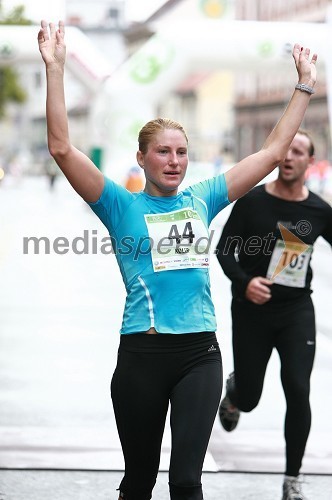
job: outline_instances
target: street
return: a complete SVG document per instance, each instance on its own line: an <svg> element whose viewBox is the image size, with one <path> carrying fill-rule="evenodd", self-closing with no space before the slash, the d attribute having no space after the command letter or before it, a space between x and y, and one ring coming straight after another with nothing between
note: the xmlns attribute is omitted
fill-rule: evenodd
<svg viewBox="0 0 332 500"><path fill-rule="evenodd" d="M52 469L122 471L123 463L109 392L109 385L115 365L125 293L121 276L114 256L103 240L107 235L106 230L90 209L68 185L63 178L59 178L51 191L45 177L22 179L0 186L0 443L0 469ZM205 472L251 472L282 473L284 464L283 420L285 406L279 378L278 357L273 355L269 365L261 403L251 414L242 415L236 432L227 434L216 420L204 468ZM330 315L332 271L331 250L324 241L318 240L313 258L314 278L313 285L318 327L317 352L312 381L312 402L313 421L303 468L304 474L332 474L332 404L330 396L330 383L332 372L332 329ZM217 313L218 338L222 348L225 379L232 368L230 328L230 283L223 274L216 258L212 257L211 271L212 291ZM167 471L170 445L170 432L166 427L160 471ZM214 224L217 239L228 210ZM43 240L37 246L32 237Z"/></svg>

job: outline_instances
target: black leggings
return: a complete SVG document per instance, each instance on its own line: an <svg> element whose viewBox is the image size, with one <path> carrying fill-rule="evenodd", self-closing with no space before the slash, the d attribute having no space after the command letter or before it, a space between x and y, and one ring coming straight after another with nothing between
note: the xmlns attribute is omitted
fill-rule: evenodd
<svg viewBox="0 0 332 500"><path fill-rule="evenodd" d="M175 500L203 500L201 477L204 459L221 396L222 386L222 366L220 350L214 333L203 332L190 334L134 334L121 336L117 365L111 382L111 392L118 431L125 460L125 474L119 488L124 495L124 500L150 500L157 476L159 465L162 440L169 403L171 407L170 417L172 444L169 473L170 499Z"/></svg>
<svg viewBox="0 0 332 500"><path fill-rule="evenodd" d="M259 306L233 300L232 305L234 371L235 391L230 393L231 400L241 411L248 412L256 407L261 397L267 365L274 347L277 349L281 363L281 380L286 400L287 407L284 426L284 432L286 444L286 475L297 476L300 470L311 425L311 412L309 400L310 386L310 379L315 353L315 316L311 297L307 296L296 303L287 303L276 309Z"/></svg>

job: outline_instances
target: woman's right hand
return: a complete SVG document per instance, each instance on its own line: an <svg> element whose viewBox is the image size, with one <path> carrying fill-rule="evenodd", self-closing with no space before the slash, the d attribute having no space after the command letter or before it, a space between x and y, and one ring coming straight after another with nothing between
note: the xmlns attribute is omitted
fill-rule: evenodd
<svg viewBox="0 0 332 500"><path fill-rule="evenodd" d="M59 21L59 25L57 30L54 23L49 23L49 26L46 21L42 20L41 23L41 27L38 33L38 39L39 49L43 59L46 65L50 65L55 64L59 65L63 67L65 63L66 52L66 48L64 40L65 30L63 21Z"/></svg>

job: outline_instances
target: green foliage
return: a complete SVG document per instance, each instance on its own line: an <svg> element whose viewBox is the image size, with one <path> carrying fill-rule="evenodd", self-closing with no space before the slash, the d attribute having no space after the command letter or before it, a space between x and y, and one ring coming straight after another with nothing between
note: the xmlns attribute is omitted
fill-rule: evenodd
<svg viewBox="0 0 332 500"><path fill-rule="evenodd" d="M34 24L29 19L25 18L24 14L25 6L23 5L19 5L15 7L8 13L4 13L0 2L0 25L29 25Z"/></svg>
<svg viewBox="0 0 332 500"><path fill-rule="evenodd" d="M27 97L26 93L19 81L19 77L17 71L9 63L8 65L0 67L0 119L4 117L6 104L9 102L23 103ZM7 13L4 13L2 7L0 2L0 25L30 25L34 23L25 17L24 12L25 8L24 5L19 5L15 7Z"/></svg>
<svg viewBox="0 0 332 500"><path fill-rule="evenodd" d="M22 103L25 101L27 96L25 91L21 85L20 85L18 76L16 71L12 67L8 66L6 67L0 68L0 119L5 115L5 107L7 102L11 102Z"/></svg>

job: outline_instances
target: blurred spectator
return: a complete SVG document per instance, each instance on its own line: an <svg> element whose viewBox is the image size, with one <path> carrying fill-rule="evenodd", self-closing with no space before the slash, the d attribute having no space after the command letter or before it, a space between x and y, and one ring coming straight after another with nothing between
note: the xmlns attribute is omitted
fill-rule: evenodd
<svg viewBox="0 0 332 500"><path fill-rule="evenodd" d="M125 183L125 188L131 192L137 192L141 191L144 187L144 180L140 168L136 166L132 167L131 167L127 175L127 177Z"/></svg>
<svg viewBox="0 0 332 500"><path fill-rule="evenodd" d="M52 157L49 157L45 162L45 168L46 174L49 180L49 186L51 190L53 190L57 176L59 172L59 170L55 162Z"/></svg>
<svg viewBox="0 0 332 500"><path fill-rule="evenodd" d="M219 153L214 159L213 163L214 169L214 176L220 175L224 164L223 157L221 153Z"/></svg>
<svg viewBox="0 0 332 500"><path fill-rule="evenodd" d="M328 178L331 172L332 168L328 161L329 160L322 160L317 162L311 167L307 170L306 179L306 183L312 190L317 191L320 195L324 195Z"/></svg>

